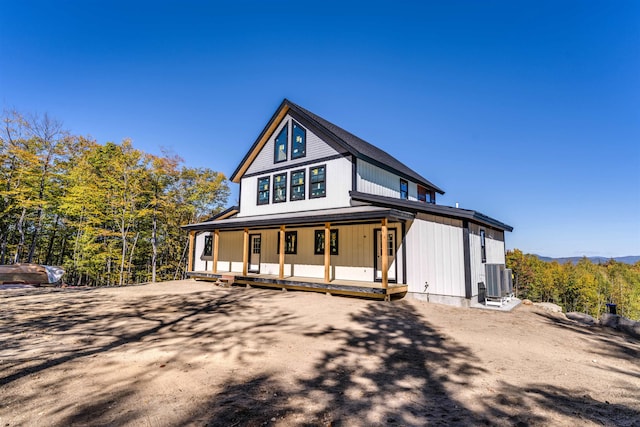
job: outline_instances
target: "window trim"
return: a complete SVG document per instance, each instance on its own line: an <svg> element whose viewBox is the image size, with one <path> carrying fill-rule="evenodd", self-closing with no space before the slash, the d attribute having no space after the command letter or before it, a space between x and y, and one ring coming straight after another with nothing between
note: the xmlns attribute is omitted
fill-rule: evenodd
<svg viewBox="0 0 640 427"><path fill-rule="evenodd" d="M323 198L326 197L327 191L327 171L326 164L322 165L318 165L313 167L309 167L309 199ZM310 172L314 169L318 169L321 168L324 170L324 180L322 181L324 185L324 194L320 195L316 195L314 196L312 192L313 191L312 187L313 185L312 176L312 172Z"/></svg>
<svg viewBox="0 0 640 427"><path fill-rule="evenodd" d="M300 169L291 171L290 187L290 191L289 200L294 201L305 200L306 180L306 169ZM294 191L294 187L299 187L300 184L294 186L294 174L298 173L303 173L303 182L301 185L303 188L300 198L294 198L295 193Z"/></svg>
<svg viewBox="0 0 640 427"><path fill-rule="evenodd" d="M272 203L282 203L287 201L287 172L282 172L284 173L275 174L273 175L272 192ZM284 178L284 198L280 200L276 200L276 177L278 177L279 176L283 176Z"/></svg>
<svg viewBox="0 0 640 427"><path fill-rule="evenodd" d="M257 193L256 198L257 196L256 204L261 206L262 205L268 205L270 202L270 194L269 194L271 182L270 181L270 176L265 176L257 178ZM261 202L260 194L266 191L260 191L261 185L261 181L266 179L267 183L267 197L265 198L266 202Z"/></svg>
<svg viewBox="0 0 640 427"><path fill-rule="evenodd" d="M306 134L307 130L294 120L292 120L291 143L291 160L302 158L306 157ZM303 149L301 154L297 155L294 154L294 148L295 140L294 142L296 126L302 131L302 139L303 137L302 146Z"/></svg>
<svg viewBox="0 0 640 427"><path fill-rule="evenodd" d="M400 178L400 197L401 199L408 200L409 196L409 187L408 182L406 179ZM403 188L403 182L406 186L406 190L403 196L403 191L402 186Z"/></svg>
<svg viewBox="0 0 640 427"><path fill-rule="evenodd" d="M297 234L297 230L292 231L285 231L285 244L284 246L286 255L297 255L297 241L298 243ZM277 235L277 247L276 254L280 255L280 238L281 234L278 230ZM287 242L290 237L293 237L292 249L288 249Z"/></svg>
<svg viewBox="0 0 640 427"><path fill-rule="evenodd" d="M315 230L314 235L314 255L324 255L324 242L325 230ZM330 255L339 255L339 229L330 229L330 233L335 236L335 248L332 244L330 247ZM322 249L320 249L318 243L319 243L319 239L322 240Z"/></svg>
<svg viewBox="0 0 640 427"><path fill-rule="evenodd" d="M287 122L285 125L277 135L274 139L274 164L280 163L284 162L288 160L289 142L289 133L288 129L289 125ZM278 149L277 151L278 145L278 140L284 132L285 147L284 154L285 154L284 159L280 160L277 159Z"/></svg>

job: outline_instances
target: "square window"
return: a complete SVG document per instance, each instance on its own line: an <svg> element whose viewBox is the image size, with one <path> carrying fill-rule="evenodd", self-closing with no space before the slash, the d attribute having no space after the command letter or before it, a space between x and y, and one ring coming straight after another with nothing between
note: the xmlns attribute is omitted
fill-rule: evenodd
<svg viewBox="0 0 640 427"><path fill-rule="evenodd" d="M270 177L264 177L258 179L258 199L257 204L260 205L269 204L269 197Z"/></svg>
<svg viewBox="0 0 640 427"><path fill-rule="evenodd" d="M282 162L287 160L288 142L288 125L285 125L284 127L278 135L275 140L274 153L274 163Z"/></svg>
<svg viewBox="0 0 640 427"><path fill-rule="evenodd" d="M273 180L273 203L286 202L287 190L287 173L285 173L274 175Z"/></svg>
<svg viewBox="0 0 640 427"><path fill-rule="evenodd" d="M314 255L323 255L325 248L325 230L315 230L315 242ZM330 230L330 251L331 255L338 255L338 230Z"/></svg>
<svg viewBox="0 0 640 427"><path fill-rule="evenodd" d="M285 254L297 254L297 231L285 231L285 244L284 242L285 250ZM277 253L280 254L280 232L278 232Z"/></svg>
<svg viewBox="0 0 640 427"><path fill-rule="evenodd" d="M290 200L292 201L305 199L305 170L301 170L297 171L293 171L291 174L291 193Z"/></svg>
<svg viewBox="0 0 640 427"><path fill-rule="evenodd" d="M314 167L309 169L310 181L310 198L318 198L326 196L326 168L323 164L323 166Z"/></svg>
<svg viewBox="0 0 640 427"><path fill-rule="evenodd" d="M292 122L292 147L291 158L294 159L300 158L306 156L306 130L293 120Z"/></svg>

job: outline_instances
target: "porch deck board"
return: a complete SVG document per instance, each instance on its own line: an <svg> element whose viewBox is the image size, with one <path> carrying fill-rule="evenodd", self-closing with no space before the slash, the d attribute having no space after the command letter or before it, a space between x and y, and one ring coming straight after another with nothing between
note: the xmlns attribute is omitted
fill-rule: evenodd
<svg viewBox="0 0 640 427"><path fill-rule="evenodd" d="M380 282L374 282L343 280L333 280L327 284L323 279L317 278L294 276L290 276L280 279L278 275L249 273L245 276L240 273L234 272L222 272L214 273L206 271L194 271L186 273L188 277L198 280L215 280L230 276L234 276L234 284L244 284L296 290L303 290L319 292L326 292L338 294L370 297L375 298L384 298L390 295L405 293L407 292L407 285L401 284L389 283L388 288L385 290Z"/></svg>

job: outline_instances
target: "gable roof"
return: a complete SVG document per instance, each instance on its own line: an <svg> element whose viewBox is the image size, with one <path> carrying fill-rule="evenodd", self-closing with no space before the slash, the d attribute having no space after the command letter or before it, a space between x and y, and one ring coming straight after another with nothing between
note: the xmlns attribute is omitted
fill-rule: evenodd
<svg viewBox="0 0 640 427"><path fill-rule="evenodd" d="M330 138L334 142L355 157L364 160L384 169L391 171L439 193L444 195L444 191L386 152L334 124L294 103L285 98L240 164L233 173L231 177L232 182L238 183L241 177L248 168L280 122L288 112L293 111L303 123L302 124L307 126L312 125Z"/></svg>

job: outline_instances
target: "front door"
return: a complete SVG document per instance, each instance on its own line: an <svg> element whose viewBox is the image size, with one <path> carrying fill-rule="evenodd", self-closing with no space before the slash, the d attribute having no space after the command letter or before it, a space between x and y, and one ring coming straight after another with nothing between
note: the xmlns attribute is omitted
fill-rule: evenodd
<svg viewBox="0 0 640 427"><path fill-rule="evenodd" d="M386 249L388 256L388 263L389 267L388 272L388 282L397 282L396 252L396 229L388 229L388 245ZM375 232L374 246L375 252L375 281L382 281L382 234L380 229L376 229Z"/></svg>
<svg viewBox="0 0 640 427"><path fill-rule="evenodd" d="M261 243L261 234L254 234L250 235L249 262L248 271L254 273L260 273L260 265Z"/></svg>

